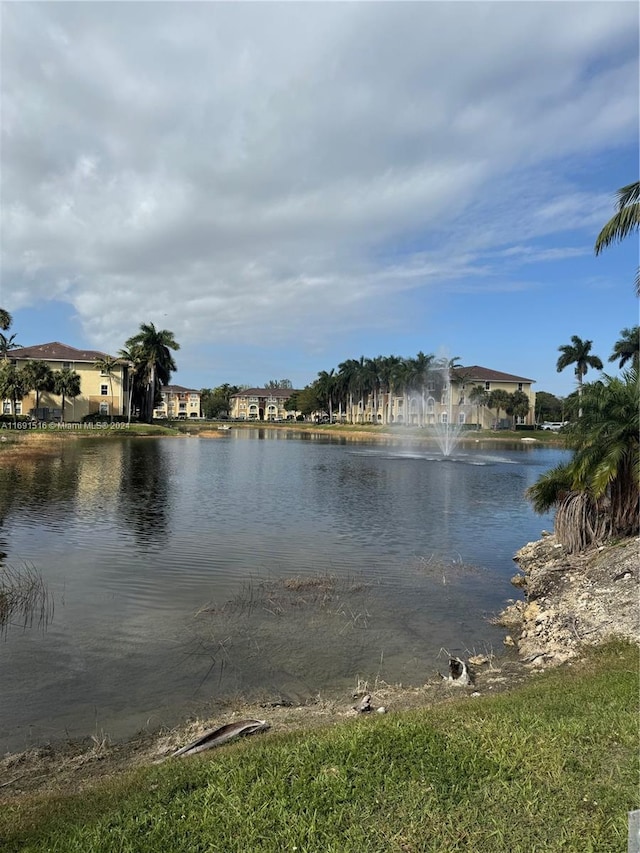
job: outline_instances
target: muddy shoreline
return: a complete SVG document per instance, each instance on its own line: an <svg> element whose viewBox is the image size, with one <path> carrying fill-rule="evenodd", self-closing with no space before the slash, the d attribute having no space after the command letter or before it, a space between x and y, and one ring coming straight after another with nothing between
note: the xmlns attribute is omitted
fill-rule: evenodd
<svg viewBox="0 0 640 853"><path fill-rule="evenodd" d="M17 753L9 753L0 758L0 803L43 793L70 793L90 786L98 781L138 767L168 760L190 760L171 758L173 752L213 728L244 719L267 720L270 732L306 731L339 724L358 715L354 707L365 692L371 694L372 714L381 706L389 714L456 701L461 698L496 694L510 689L531 677L531 670L514 660L500 660L492 656L482 656L469 666L474 683L461 686L451 684L432 671L423 685L414 687L376 683L357 683L357 692L331 699L319 695L305 704L291 704L277 696L266 696L260 701L245 703L229 700L213 704L198 718L189 718L176 727L141 731L130 738L112 742L105 732L79 740L49 743ZM443 659L442 671L446 671L446 659Z"/></svg>

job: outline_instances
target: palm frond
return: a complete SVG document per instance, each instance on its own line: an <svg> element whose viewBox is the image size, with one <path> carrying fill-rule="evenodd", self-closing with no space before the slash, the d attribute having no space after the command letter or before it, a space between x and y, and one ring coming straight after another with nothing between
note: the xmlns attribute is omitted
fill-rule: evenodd
<svg viewBox="0 0 640 853"><path fill-rule="evenodd" d="M621 188L617 192L617 199L618 211L630 204L640 201L640 182L635 182Z"/></svg>
<svg viewBox="0 0 640 853"><path fill-rule="evenodd" d="M597 238L594 248L595 254L599 255L602 251L613 243L620 242L640 227L640 202L635 202L620 210L606 223Z"/></svg>

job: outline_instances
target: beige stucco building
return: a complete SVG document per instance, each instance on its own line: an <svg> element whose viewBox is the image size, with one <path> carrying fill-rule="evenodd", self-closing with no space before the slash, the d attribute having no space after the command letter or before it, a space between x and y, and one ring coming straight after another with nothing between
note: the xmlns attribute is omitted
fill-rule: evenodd
<svg viewBox="0 0 640 853"><path fill-rule="evenodd" d="M296 392L292 389L278 388L274 389L258 388L249 388L241 391L230 398L231 407L230 418L245 420L258 420L271 421L291 419L295 418L298 413L287 409L284 403Z"/></svg>
<svg viewBox="0 0 640 853"><path fill-rule="evenodd" d="M23 367L30 361L43 361L55 372L67 368L77 373L80 378L80 394L74 398L66 398L63 413L61 396L51 392L40 391L39 407L36 412L36 391L30 391L17 405L15 414L31 415L38 420L53 420L78 421L90 414L109 416L127 414L128 396L128 364L100 351L78 349L59 342L51 342L12 350L9 354L9 360L19 368ZM112 371L102 371L95 366L97 361L111 359L115 362ZM2 414L14 415L11 400L2 400Z"/></svg>
<svg viewBox="0 0 640 853"><path fill-rule="evenodd" d="M173 419L195 419L201 417L201 398L198 390L176 385L168 385L161 388L162 401L154 409L153 417L160 419L166 418Z"/></svg>
<svg viewBox="0 0 640 853"><path fill-rule="evenodd" d="M499 421L497 411L488 407L487 402L477 402L472 392L479 387L488 395L499 390L510 394L519 391L525 394L529 402L529 411L526 416L515 418L518 424L533 424L535 416L535 393L531 387L535 380L476 365L469 367L453 367L449 377L434 371L431 379L422 388L408 389L402 394L368 394L364 400L356 401L353 412L345 411L342 418L357 423L403 424L417 426L426 426L449 423L461 425L476 425L482 428L490 428L506 425L507 420L505 411L501 409Z"/></svg>

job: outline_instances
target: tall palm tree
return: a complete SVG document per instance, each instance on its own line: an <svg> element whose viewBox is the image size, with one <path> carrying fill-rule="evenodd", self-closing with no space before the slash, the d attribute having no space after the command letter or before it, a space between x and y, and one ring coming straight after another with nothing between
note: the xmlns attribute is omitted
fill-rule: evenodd
<svg viewBox="0 0 640 853"><path fill-rule="evenodd" d="M133 402L136 386L140 387L141 381L140 375L143 370L141 355L137 347L131 347L128 349L121 349L118 353L118 357L122 362L126 362L127 370L127 381L128 395L127 412L128 424L131 424Z"/></svg>
<svg viewBox="0 0 640 853"><path fill-rule="evenodd" d="M634 369L638 370L639 366L640 352L640 326L622 329L620 333L621 337L615 344L611 355L609 358L609 362L619 361L619 368L622 369L629 361Z"/></svg>
<svg viewBox="0 0 640 853"><path fill-rule="evenodd" d="M530 402L528 396L522 391L517 390L509 395L509 402L506 408L506 414L513 418L513 428L515 429L517 416L518 417L526 418L530 409Z"/></svg>
<svg viewBox="0 0 640 853"><path fill-rule="evenodd" d="M94 368L101 371L101 375L107 376L109 382L111 402L110 415L110 420L113 420L114 410L113 379L113 375L120 366L120 362L109 355L105 355L94 362Z"/></svg>
<svg viewBox="0 0 640 853"><path fill-rule="evenodd" d="M0 308L0 329L3 331L7 331L11 327L12 323L12 317L10 313L6 309Z"/></svg>
<svg viewBox="0 0 640 853"><path fill-rule="evenodd" d="M0 365L0 400L10 399L12 403L13 422L15 427L17 423L17 404L24 397L27 392L27 381L23 369L17 367L9 362L5 359Z"/></svg>
<svg viewBox="0 0 640 853"><path fill-rule="evenodd" d="M315 383L319 398L328 411L329 417L329 422L333 423L333 399L336 388L335 368L329 372L322 370L318 374L318 378Z"/></svg>
<svg viewBox="0 0 640 853"><path fill-rule="evenodd" d="M426 394L427 388L430 378L435 356L431 354L426 356L424 352L419 351L415 358L408 360L410 366L411 378L417 390L420 394L420 408L418 416L418 424L423 427L425 422L426 402Z"/></svg>
<svg viewBox="0 0 640 853"><path fill-rule="evenodd" d="M601 380L584 385L583 417L572 426L567 440L574 453L572 460L545 473L526 493L537 512L545 512L556 506L555 528L559 539L569 551L582 550L611 536L636 535L640 522L638 492L640 485L640 419L638 403L640 388L637 369L632 368L620 378L606 376Z"/></svg>
<svg viewBox="0 0 640 853"><path fill-rule="evenodd" d="M558 349L561 354L557 362L557 372L560 372L570 365L575 365L575 374L578 384L578 392L579 408L578 417L582 414L581 407L583 380L585 375L590 367L597 370L602 370L603 366L602 362L599 357L591 354L592 341L588 340L583 341L580 337L574 334L571 338L571 344L561 345Z"/></svg>
<svg viewBox="0 0 640 853"><path fill-rule="evenodd" d="M20 344L15 341L16 335L7 336L0 332L0 355L5 361L8 357L8 355L11 350L19 348Z"/></svg>
<svg viewBox="0 0 640 853"><path fill-rule="evenodd" d="M510 404L510 395L505 389L496 389L490 392L489 396L488 405L490 409L496 409L496 426L499 426L500 418L500 411L503 410L506 412L507 408Z"/></svg>
<svg viewBox="0 0 640 853"><path fill-rule="evenodd" d="M358 417L362 423L365 419L365 400L373 389L373 373L371 360L363 355L358 360L354 375L354 387L358 402Z"/></svg>
<svg viewBox="0 0 640 853"><path fill-rule="evenodd" d="M39 360L29 360L23 368L27 385L27 390L31 390L35 391L35 401L36 417L40 406L39 407L41 393L54 391L54 375L52 369L45 361Z"/></svg>
<svg viewBox="0 0 640 853"><path fill-rule="evenodd" d="M598 236L594 248L595 254L599 255L603 250L613 244L621 241L640 228L640 182L635 182L621 188L617 192L617 211L611 219L604 226ZM640 267L636 275L636 292L640 297Z"/></svg>
<svg viewBox="0 0 640 853"><path fill-rule="evenodd" d="M379 373L380 389L382 394L386 396L386 405L383 404L383 421L386 425L392 422L393 414L393 402L398 382L398 369L403 360L399 356L391 355L380 359Z"/></svg>
<svg viewBox="0 0 640 853"><path fill-rule="evenodd" d="M402 394L402 421L405 425L409 425L410 415L410 391L413 381L414 371L411 363L411 359L403 358L396 367L394 373L397 391Z"/></svg>
<svg viewBox="0 0 640 853"><path fill-rule="evenodd" d="M338 365L339 375L346 406L348 413L347 418L352 423L354 422L353 413L353 397L356 385L359 362L354 359L348 359Z"/></svg>
<svg viewBox="0 0 640 853"><path fill-rule="evenodd" d="M125 348L136 354L136 362L139 366L138 374L145 387L145 394L142 403L142 419L150 423L153 419L153 411L156 395L162 385L168 385L172 372L178 370L170 350L176 351L181 347L176 341L172 332L168 330L157 330L153 323L142 323L138 334L128 339L125 343Z"/></svg>
<svg viewBox="0 0 640 853"><path fill-rule="evenodd" d="M488 405L489 401L489 393L484 386L479 384L473 387L469 394L469 399L471 403L476 405L477 409L477 421L478 429L481 429L480 409Z"/></svg>
<svg viewBox="0 0 640 853"><path fill-rule="evenodd" d="M54 392L61 396L61 421L65 423L65 404L67 398L73 399L80 394L81 386L81 378L78 373L68 368L64 368L54 372Z"/></svg>

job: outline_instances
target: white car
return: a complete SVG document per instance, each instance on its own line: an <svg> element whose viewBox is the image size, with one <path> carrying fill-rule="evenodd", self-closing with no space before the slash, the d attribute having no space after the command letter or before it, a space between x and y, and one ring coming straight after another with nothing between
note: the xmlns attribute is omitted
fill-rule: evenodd
<svg viewBox="0 0 640 853"><path fill-rule="evenodd" d="M545 422L541 424L541 430L559 431L569 423L567 422Z"/></svg>

